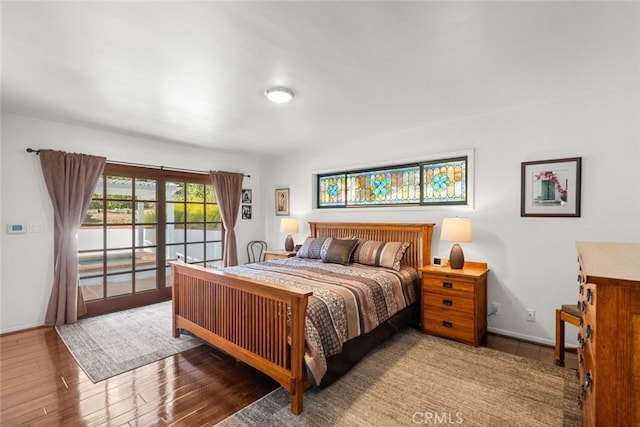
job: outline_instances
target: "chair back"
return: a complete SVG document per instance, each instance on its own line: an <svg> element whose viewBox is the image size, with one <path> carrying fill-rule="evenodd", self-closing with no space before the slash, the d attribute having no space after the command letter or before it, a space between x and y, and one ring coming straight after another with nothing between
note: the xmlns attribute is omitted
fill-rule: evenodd
<svg viewBox="0 0 640 427"><path fill-rule="evenodd" d="M264 241L250 241L247 246L248 263L264 262L265 258L265 252L267 249L267 243Z"/></svg>

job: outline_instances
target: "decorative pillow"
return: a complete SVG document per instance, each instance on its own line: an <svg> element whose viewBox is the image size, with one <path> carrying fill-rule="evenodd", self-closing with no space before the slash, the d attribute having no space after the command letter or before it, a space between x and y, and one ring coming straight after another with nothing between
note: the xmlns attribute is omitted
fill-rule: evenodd
<svg viewBox="0 0 640 427"><path fill-rule="evenodd" d="M347 265L350 263L351 257L358 241L353 239L332 239L327 249L326 253L322 253L322 261L326 263L333 263Z"/></svg>
<svg viewBox="0 0 640 427"><path fill-rule="evenodd" d="M379 241L365 240L359 242L353 253L353 262L367 265L378 266L400 270L401 261L404 254L411 243L409 242L385 242Z"/></svg>
<svg viewBox="0 0 640 427"><path fill-rule="evenodd" d="M320 259L323 249L326 250L332 239L323 237L317 238L307 237L307 238L301 247L296 253L296 257L307 258Z"/></svg>

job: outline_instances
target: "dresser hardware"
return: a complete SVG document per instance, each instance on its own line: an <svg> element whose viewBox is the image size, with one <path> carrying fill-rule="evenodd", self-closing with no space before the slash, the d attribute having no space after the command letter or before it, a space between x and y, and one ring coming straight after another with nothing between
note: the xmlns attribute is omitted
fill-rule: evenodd
<svg viewBox="0 0 640 427"><path fill-rule="evenodd" d="M591 371L592 370L589 370L586 375L585 378L585 384L584 386L590 390L588 391L593 391L593 377Z"/></svg>
<svg viewBox="0 0 640 427"><path fill-rule="evenodd" d="M443 282L442 285L445 288L451 289L453 287L453 283L451 282Z"/></svg>
<svg viewBox="0 0 640 427"><path fill-rule="evenodd" d="M593 331L592 327L589 323L586 327L585 335L588 340L592 341Z"/></svg>
<svg viewBox="0 0 640 427"><path fill-rule="evenodd" d="M453 326L453 322L447 321L442 321L442 325L447 328L452 328Z"/></svg>
<svg viewBox="0 0 640 427"><path fill-rule="evenodd" d="M442 302L443 305L447 306L451 306L453 305L453 301L448 299L443 299Z"/></svg>
<svg viewBox="0 0 640 427"><path fill-rule="evenodd" d="M592 305L593 303L593 293L591 289L587 289L586 297L586 301L591 303Z"/></svg>

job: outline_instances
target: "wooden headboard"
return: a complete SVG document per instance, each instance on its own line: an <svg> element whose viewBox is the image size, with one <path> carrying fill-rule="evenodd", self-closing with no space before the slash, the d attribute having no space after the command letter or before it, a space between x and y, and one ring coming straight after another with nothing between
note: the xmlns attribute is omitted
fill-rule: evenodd
<svg viewBox="0 0 640 427"><path fill-rule="evenodd" d="M425 265L430 264L432 235L435 224L373 223L346 223L324 222L309 222L311 237L333 237L338 238L355 237L379 241L396 241L411 242L411 246L407 249L402 262L417 269Z"/></svg>

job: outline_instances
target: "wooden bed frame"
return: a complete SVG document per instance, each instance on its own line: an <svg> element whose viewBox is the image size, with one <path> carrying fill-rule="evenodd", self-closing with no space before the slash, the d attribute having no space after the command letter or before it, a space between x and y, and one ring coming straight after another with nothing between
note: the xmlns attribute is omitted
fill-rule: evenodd
<svg viewBox="0 0 640 427"><path fill-rule="evenodd" d="M189 332L239 360L248 364L276 380L291 395L291 412L299 415L303 409L303 393L308 383L304 366L305 328L305 316L308 298L313 293L250 279L221 271L183 263L172 262L173 282L172 290L173 306L173 337L179 337L181 330ZM343 223L310 222L311 237L355 237L381 241L408 241L412 243L405 254L403 262L417 269L430 263L431 241L434 224ZM288 311L291 319L288 325Z"/></svg>

